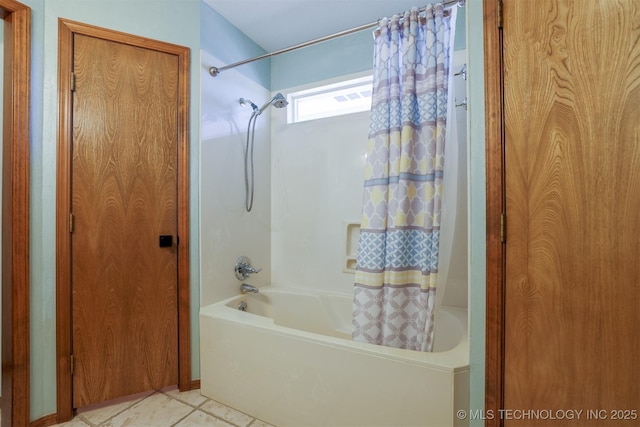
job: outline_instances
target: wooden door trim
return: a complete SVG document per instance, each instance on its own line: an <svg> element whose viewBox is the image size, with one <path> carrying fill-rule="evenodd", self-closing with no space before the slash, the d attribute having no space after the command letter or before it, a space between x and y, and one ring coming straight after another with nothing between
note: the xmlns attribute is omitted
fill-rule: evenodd
<svg viewBox="0 0 640 427"><path fill-rule="evenodd" d="M30 143L31 11L29 7L13 0L0 0L0 14L5 21L4 44L3 120L2 231L2 419L1 426L28 425L30 417L30 340L29 313L30 261L29 257Z"/></svg>
<svg viewBox="0 0 640 427"><path fill-rule="evenodd" d="M178 265L178 342L179 374L178 385L181 391L191 389L190 349L189 228L189 94L190 53L189 48L59 18L58 33L58 99L59 111L57 141L57 156L56 263L56 338L57 406L58 422L69 420L73 416L72 383L69 358L72 349L71 264L71 239L69 228L71 193L71 150L70 143L72 135L71 73L73 65L73 34L79 34L175 55L179 59L178 84L178 233L179 238Z"/></svg>
<svg viewBox="0 0 640 427"><path fill-rule="evenodd" d="M505 247L502 237L501 217L505 213L504 158L503 71L502 28L499 28L498 17L499 4L503 0L483 0L483 13L485 92L486 194L486 332L485 365L485 410L496 415L503 406L504 361L504 319ZM502 422L498 416L485 420L485 426L501 426Z"/></svg>

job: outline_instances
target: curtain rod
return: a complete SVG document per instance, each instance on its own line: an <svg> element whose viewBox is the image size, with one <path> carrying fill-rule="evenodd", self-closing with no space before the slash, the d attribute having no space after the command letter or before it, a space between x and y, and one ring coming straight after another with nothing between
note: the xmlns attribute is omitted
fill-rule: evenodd
<svg viewBox="0 0 640 427"><path fill-rule="evenodd" d="M220 67L211 66L208 71L212 77L216 77L220 72L229 69L242 65L263 59L275 56L312 45L350 34L380 25L378 20L377 21L346 30L295 45L258 56ZM447 0L442 2L445 7L449 7L455 4L461 7L464 6L465 0ZM427 8L420 8L418 12L423 12Z"/></svg>

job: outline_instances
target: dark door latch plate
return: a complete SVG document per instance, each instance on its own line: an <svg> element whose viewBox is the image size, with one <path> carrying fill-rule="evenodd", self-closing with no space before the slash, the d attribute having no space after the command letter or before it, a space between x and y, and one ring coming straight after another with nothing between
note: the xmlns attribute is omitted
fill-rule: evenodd
<svg viewBox="0 0 640 427"><path fill-rule="evenodd" d="M171 247L173 243L173 236L171 235L160 235L159 238L159 246L162 247Z"/></svg>

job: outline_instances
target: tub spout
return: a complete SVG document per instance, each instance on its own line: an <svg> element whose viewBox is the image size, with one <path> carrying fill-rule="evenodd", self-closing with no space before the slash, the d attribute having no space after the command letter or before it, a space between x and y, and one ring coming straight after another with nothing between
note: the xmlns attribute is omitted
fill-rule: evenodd
<svg viewBox="0 0 640 427"><path fill-rule="evenodd" d="M241 285L241 292L244 293L258 293L259 291L260 290L256 287L252 285L244 283L244 284Z"/></svg>

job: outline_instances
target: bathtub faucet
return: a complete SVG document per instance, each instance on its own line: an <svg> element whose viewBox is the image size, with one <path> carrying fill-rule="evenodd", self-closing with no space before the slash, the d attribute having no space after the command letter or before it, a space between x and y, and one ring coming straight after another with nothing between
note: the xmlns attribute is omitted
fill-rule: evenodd
<svg viewBox="0 0 640 427"><path fill-rule="evenodd" d="M262 269L257 269L251 265L251 262L249 258L245 256L242 256L237 259L234 269L235 275L238 280L244 280L248 278L252 274L258 273Z"/></svg>
<svg viewBox="0 0 640 427"><path fill-rule="evenodd" d="M259 291L259 289L258 288L254 286L249 284L243 283L241 286L241 292L244 293L258 293Z"/></svg>

